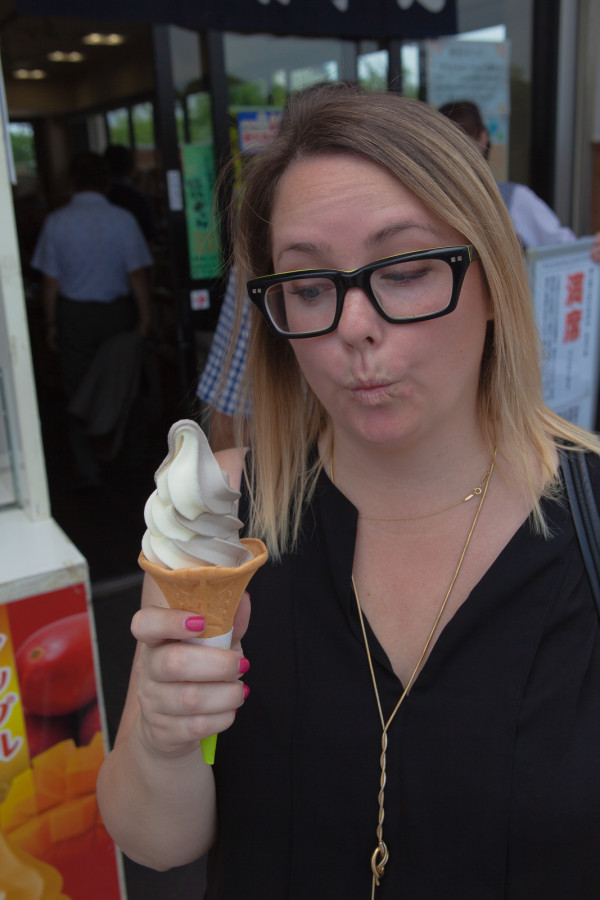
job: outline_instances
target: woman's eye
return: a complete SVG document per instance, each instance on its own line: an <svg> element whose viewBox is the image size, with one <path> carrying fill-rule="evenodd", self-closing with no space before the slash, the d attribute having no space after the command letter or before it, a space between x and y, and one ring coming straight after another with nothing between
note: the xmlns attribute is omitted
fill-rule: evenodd
<svg viewBox="0 0 600 900"><path fill-rule="evenodd" d="M381 279L386 283L393 285L400 285L410 283L416 280L426 277L430 271L429 267L423 267L418 269L404 270L392 270L383 274Z"/></svg>
<svg viewBox="0 0 600 900"><path fill-rule="evenodd" d="M294 297L309 301L313 301L318 299L326 292L332 288L329 284L307 285L296 284L289 288L289 293Z"/></svg>

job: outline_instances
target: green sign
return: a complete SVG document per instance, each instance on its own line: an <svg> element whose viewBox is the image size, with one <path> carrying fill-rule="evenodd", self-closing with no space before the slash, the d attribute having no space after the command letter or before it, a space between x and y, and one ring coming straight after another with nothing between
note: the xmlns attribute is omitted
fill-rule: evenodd
<svg viewBox="0 0 600 900"><path fill-rule="evenodd" d="M218 277L221 273L221 252L219 232L215 215L215 171L214 154L212 145L184 144L182 148L182 158L185 205L188 239L188 248L191 278L195 280Z"/></svg>

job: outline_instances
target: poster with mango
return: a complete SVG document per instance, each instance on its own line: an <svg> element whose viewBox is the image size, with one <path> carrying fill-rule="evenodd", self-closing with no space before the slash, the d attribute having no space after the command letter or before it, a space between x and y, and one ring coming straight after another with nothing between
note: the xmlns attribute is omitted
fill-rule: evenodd
<svg viewBox="0 0 600 900"><path fill-rule="evenodd" d="M81 584L0 605L0 899L7 900L120 900L125 897L120 876L118 852L100 820L96 797L96 777L105 752L99 704L99 688L94 659L92 629L85 585Z"/></svg>

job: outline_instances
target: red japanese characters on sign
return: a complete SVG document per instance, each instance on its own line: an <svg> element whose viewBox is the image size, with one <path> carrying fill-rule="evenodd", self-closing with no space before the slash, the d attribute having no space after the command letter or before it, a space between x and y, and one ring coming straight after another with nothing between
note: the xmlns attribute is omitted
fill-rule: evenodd
<svg viewBox="0 0 600 900"><path fill-rule="evenodd" d="M7 666L2 666L0 669L0 697L8 687L12 674L11 669ZM1 641L0 645L4 645L5 641ZM5 637L4 635L1 637Z"/></svg>
<svg viewBox="0 0 600 900"><path fill-rule="evenodd" d="M9 718L12 707L18 700L17 696L13 691L0 699L0 728L4 728Z"/></svg>
<svg viewBox="0 0 600 900"><path fill-rule="evenodd" d="M583 302L584 276L583 271L567 275L567 294L565 304L568 310L565 316L565 326L563 336L563 343L575 342L580 338L581 332L581 323L583 312L581 307Z"/></svg>
<svg viewBox="0 0 600 900"><path fill-rule="evenodd" d="M15 758L23 746L23 736L13 733L10 721L13 708L19 704L19 696L13 691L6 693L12 678L12 669L8 666L0 666L0 763L9 762ZM8 636L3 631L0 635L0 649L3 649L8 642Z"/></svg>

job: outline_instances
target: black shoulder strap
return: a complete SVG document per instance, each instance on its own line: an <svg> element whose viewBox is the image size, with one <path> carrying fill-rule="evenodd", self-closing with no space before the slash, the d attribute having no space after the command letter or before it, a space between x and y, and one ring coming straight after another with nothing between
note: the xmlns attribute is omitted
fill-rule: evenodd
<svg viewBox="0 0 600 900"><path fill-rule="evenodd" d="M574 524L599 617L600 617L600 518L589 475L585 452L568 450L561 452L561 467Z"/></svg>

